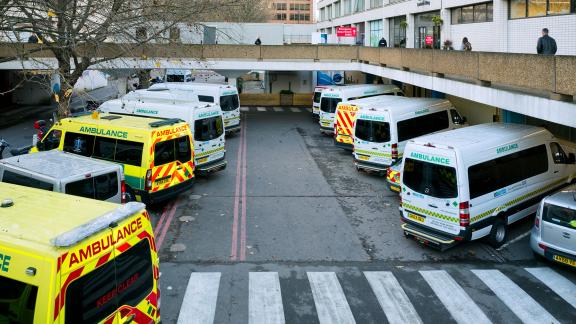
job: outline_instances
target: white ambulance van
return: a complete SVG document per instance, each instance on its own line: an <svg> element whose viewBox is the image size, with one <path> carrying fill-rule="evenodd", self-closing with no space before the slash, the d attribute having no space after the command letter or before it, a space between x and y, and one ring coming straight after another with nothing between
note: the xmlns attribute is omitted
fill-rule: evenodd
<svg viewBox="0 0 576 324"><path fill-rule="evenodd" d="M405 151L401 176L401 212L403 233L426 245L443 249L447 248L461 241L469 241L484 238L494 247L499 247L506 241L508 225L535 212L542 198L573 181L576 177L575 146L556 138L544 128L525 125L493 123L473 126L416 138L408 142Z"/></svg>
<svg viewBox="0 0 576 324"><path fill-rule="evenodd" d="M463 126L466 121L449 101L444 99L394 97L391 101L389 96L380 96L371 98L352 101L361 108L357 114L353 132L354 144L354 157L356 168L360 170L379 172L384 175L388 167L395 164L401 160L407 142L411 139L428 134L457 128Z"/></svg>
<svg viewBox="0 0 576 324"><path fill-rule="evenodd" d="M115 163L84 157L79 155L56 150L40 152L11 157L0 161L0 182L15 184L23 186L68 194L88 198L117 203L122 203L129 199L135 199L126 195L125 179L122 166Z"/></svg>
<svg viewBox="0 0 576 324"><path fill-rule="evenodd" d="M189 83L169 82L167 83L161 83L152 85L149 89L154 90L167 89L171 90L192 91L197 95L200 101L218 104L222 108L224 119L224 125L226 133L233 133L240 130L240 104L238 91L236 87L230 85L224 84L196 83L195 82Z"/></svg>
<svg viewBox="0 0 576 324"><path fill-rule="evenodd" d="M320 112L320 102L322 91L325 89L334 88L339 86L337 85L320 85L315 87L313 95L313 104L312 109L313 115L313 119L317 120L319 118Z"/></svg>
<svg viewBox="0 0 576 324"><path fill-rule="evenodd" d="M321 132L328 134L333 134L334 132L335 111L339 102L383 95L392 95L403 96L401 89L394 85L372 84L362 84L360 85L355 85L341 86L333 88L329 88L322 91L320 101L320 113L319 120Z"/></svg>
<svg viewBox="0 0 576 324"><path fill-rule="evenodd" d="M192 74L190 70L186 69L167 69L166 74L166 78L165 78L167 82L192 82L193 80Z"/></svg>
<svg viewBox="0 0 576 324"><path fill-rule="evenodd" d="M105 102L98 108L102 112L160 118L177 118L187 122L190 126L191 131L194 137L194 151L195 171L201 175L223 170L226 168L227 163L225 157L225 141L222 112L218 105L209 103L193 101L177 100L168 102L164 102L156 97L152 96L149 98L142 97L138 100L115 99ZM148 92L154 94L154 91L142 90L136 90Z"/></svg>

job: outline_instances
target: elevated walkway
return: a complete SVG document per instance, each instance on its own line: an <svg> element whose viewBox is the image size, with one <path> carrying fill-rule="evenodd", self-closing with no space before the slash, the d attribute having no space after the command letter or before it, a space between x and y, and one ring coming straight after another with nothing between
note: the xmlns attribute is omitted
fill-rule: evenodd
<svg viewBox="0 0 576 324"><path fill-rule="evenodd" d="M548 56L524 54L448 51L420 49L378 48L351 46L307 45L256 46L252 45L186 45L150 44L126 50L127 44L105 44L96 49L78 48L78 52L95 53L97 58L111 58L90 68L95 69L181 68L237 71L237 70L302 71L331 70L360 71L452 95L526 115L576 128L576 105L573 100L576 95L576 56ZM0 69L10 70L33 69L46 69L57 65L52 53L35 44L0 44L0 59L13 56L24 57L29 59L0 63Z"/></svg>

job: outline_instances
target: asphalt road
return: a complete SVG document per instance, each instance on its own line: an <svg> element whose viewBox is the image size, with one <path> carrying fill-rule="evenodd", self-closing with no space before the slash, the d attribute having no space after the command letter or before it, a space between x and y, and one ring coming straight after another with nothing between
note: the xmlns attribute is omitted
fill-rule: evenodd
<svg viewBox="0 0 576 324"><path fill-rule="evenodd" d="M565 267L534 259L528 244L532 218L512 226L509 237L511 242L497 251L481 241L463 244L442 252L423 247L403 237L400 227L397 195L387 190L384 178L355 171L350 153L334 147L331 137L321 135L308 110L281 108L243 108L241 133L227 138L227 170L197 180L193 189L170 202L149 208L154 219L157 244L160 250L163 323L393 323L474 322L519 323L573 322L576 315L576 272ZM0 134L14 146L29 145L33 132L32 119L0 130Z"/></svg>
<svg viewBox="0 0 576 324"><path fill-rule="evenodd" d="M460 245L444 252L435 251L404 238L400 226L397 195L387 190L383 178L355 171L350 153L334 147L331 138L320 134L308 111L284 108L244 108L242 132L227 139L228 168L224 171L198 180L194 188L175 203L154 207L159 221L157 238L161 250L162 316L165 323L196 319L192 323L207 321L217 323L275 322L283 320L288 323L359 323L394 322L396 318L378 300L382 287L372 286L365 271L396 278L416 316L403 318L402 322L460 322L477 318L499 323L511 323L530 320L570 322L576 314L576 300L567 300L525 269L541 268L561 275L569 295L576 296L576 275L564 267L535 260L528 245L531 218L512 227L509 238L513 241L498 251L480 241ZM460 288L475 307L460 309L443 298ZM506 295L533 301L511 309L506 298L497 294L511 289L509 283L519 284L518 295ZM492 289L473 271L493 269L503 277ZM401 305L387 305L393 309L403 309Z"/></svg>

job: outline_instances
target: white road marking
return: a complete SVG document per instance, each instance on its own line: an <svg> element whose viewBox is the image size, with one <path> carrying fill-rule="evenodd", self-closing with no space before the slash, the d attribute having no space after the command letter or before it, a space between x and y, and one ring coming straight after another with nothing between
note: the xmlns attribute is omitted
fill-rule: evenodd
<svg viewBox="0 0 576 324"><path fill-rule="evenodd" d="M525 237L531 234L531 230L524 233L513 239L508 241L498 248L495 250L500 251L510 245L519 241Z"/></svg>
<svg viewBox="0 0 576 324"><path fill-rule="evenodd" d="M391 272L377 272L367 271L363 273L367 279L383 310L387 318L389 323L407 323L418 324L422 322L418 314L414 308L405 292L402 288L398 281Z"/></svg>
<svg viewBox="0 0 576 324"><path fill-rule="evenodd" d="M300 112L303 110L299 108L291 107L293 108L290 108L292 112Z"/></svg>
<svg viewBox="0 0 576 324"><path fill-rule="evenodd" d="M263 107L259 107L256 109L260 112L265 112L266 110L267 109Z"/></svg>
<svg viewBox="0 0 576 324"><path fill-rule="evenodd" d="M336 275L334 272L306 272L310 283L320 324L329 324L336 323L341 324L356 323L341 286L340 285Z"/></svg>
<svg viewBox="0 0 576 324"><path fill-rule="evenodd" d="M576 308L576 285L550 268L544 267L539 268L526 268L524 269L542 282L567 302L575 308Z"/></svg>
<svg viewBox="0 0 576 324"><path fill-rule="evenodd" d="M284 111L283 108L279 107L275 107L273 108L275 112L283 112Z"/></svg>
<svg viewBox="0 0 576 324"><path fill-rule="evenodd" d="M209 324L214 322L215 313L221 273L217 272L205 273L191 273L184 297L177 323L180 324Z"/></svg>
<svg viewBox="0 0 576 324"><path fill-rule="evenodd" d="M311 113L312 111L313 113L313 109L311 108L306 108L307 111Z"/></svg>
<svg viewBox="0 0 576 324"><path fill-rule="evenodd" d="M474 302L459 284L444 270L433 270L431 271L420 271L420 273L455 320L459 323L492 323L478 306Z"/></svg>
<svg viewBox="0 0 576 324"><path fill-rule="evenodd" d="M249 272L249 323L254 324L273 324L278 323L283 324L285 321L278 273L274 272Z"/></svg>
<svg viewBox="0 0 576 324"><path fill-rule="evenodd" d="M249 107L242 107L239 109L243 112L248 112L249 111Z"/></svg>
<svg viewBox="0 0 576 324"><path fill-rule="evenodd" d="M529 295L517 285L498 270L470 270L485 283L508 308L514 312L519 319L525 323L548 323L560 323Z"/></svg>

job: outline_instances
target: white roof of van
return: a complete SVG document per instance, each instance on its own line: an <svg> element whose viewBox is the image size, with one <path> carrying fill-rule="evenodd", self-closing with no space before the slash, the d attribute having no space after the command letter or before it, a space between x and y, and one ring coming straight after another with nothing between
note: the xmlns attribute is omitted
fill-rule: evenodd
<svg viewBox="0 0 576 324"><path fill-rule="evenodd" d="M576 210L576 185L571 185L554 194L545 198L545 202L547 203L559 205L572 208Z"/></svg>
<svg viewBox="0 0 576 324"><path fill-rule="evenodd" d="M84 175L89 173L105 169L118 168L122 167L114 163L85 157L56 150L52 150L35 153L16 156L0 160L0 164L11 166L21 169L28 170L55 179L62 179L71 177Z"/></svg>
<svg viewBox="0 0 576 324"><path fill-rule="evenodd" d="M140 100L144 98L155 98L176 101L199 101L197 94L190 91L186 91L179 89L168 89L154 88L152 89L144 89L132 91L124 95L120 100Z"/></svg>
<svg viewBox="0 0 576 324"><path fill-rule="evenodd" d="M500 146L504 144L522 139L544 135L549 138L553 138L553 135L545 128L527 125L498 123L489 123L466 127L448 131L426 135L409 141L412 143L423 144L429 143L433 145L444 146L449 146L462 151L478 151L488 148Z"/></svg>
<svg viewBox="0 0 576 324"><path fill-rule="evenodd" d="M227 88L231 90L236 90L236 87L231 85L225 84L204 83L200 83L188 82L187 83L181 82L166 82L162 83L157 83L148 88L153 90L164 89L169 89L188 90L192 90L200 88L213 88L218 89L222 88L226 89Z"/></svg>
<svg viewBox="0 0 576 324"><path fill-rule="evenodd" d="M413 113L419 110L433 106L438 106L451 105L450 101L445 99L429 98L412 98L397 96L379 96L350 101L352 103L361 107L361 112L372 110L382 112L388 112L394 115L410 113Z"/></svg>

